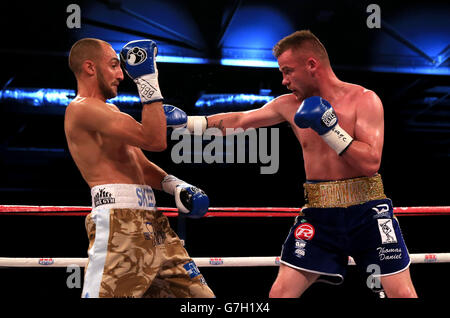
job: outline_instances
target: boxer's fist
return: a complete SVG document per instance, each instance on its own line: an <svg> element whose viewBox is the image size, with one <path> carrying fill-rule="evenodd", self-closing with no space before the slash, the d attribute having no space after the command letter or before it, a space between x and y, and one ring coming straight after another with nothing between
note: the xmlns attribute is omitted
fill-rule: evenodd
<svg viewBox="0 0 450 318"><path fill-rule="evenodd" d="M184 214L189 217L194 218L200 218L208 211L209 205L209 199L207 195L203 191L198 188L183 181L172 175L166 175L161 182L161 186L163 191L172 195L175 196L175 202L179 212Z"/></svg>
<svg viewBox="0 0 450 318"><path fill-rule="evenodd" d="M136 40L127 43L122 49L120 55L121 64L128 76L133 79L137 86L142 103L148 103L162 100L163 98L159 89L158 76L158 72L156 64L157 47L155 42L151 40Z"/></svg>
<svg viewBox="0 0 450 318"><path fill-rule="evenodd" d="M353 140L353 138L343 129L339 126L336 114L329 102L322 98L317 96L313 96L305 99L298 109L294 117L294 121L297 126L301 128L311 128L318 133L327 144L340 155L349 147Z"/></svg>
<svg viewBox="0 0 450 318"><path fill-rule="evenodd" d="M208 210L209 206L209 199L203 190L189 184L186 183L177 185L175 192L175 201L179 212L186 214L187 217L194 218L200 218L204 216Z"/></svg>
<svg viewBox="0 0 450 318"><path fill-rule="evenodd" d="M329 103L329 102L317 96L313 96L305 99L300 106L297 111L294 117L294 121L298 127L303 128L311 128L316 131L319 135L323 135L331 130L336 125L338 121L335 113L333 107Z"/></svg>
<svg viewBox="0 0 450 318"><path fill-rule="evenodd" d="M121 62L127 74L134 80L144 75L151 74L157 74L156 59L157 51L157 47L155 42L151 40L136 40L127 43L122 49L120 55Z"/></svg>
<svg viewBox="0 0 450 318"><path fill-rule="evenodd" d="M182 128L186 127L188 119L187 115L184 111L177 107L170 105L164 104L166 105L163 105L164 112L166 116L167 127L178 128Z"/></svg>
<svg viewBox="0 0 450 318"><path fill-rule="evenodd" d="M189 132L194 134L201 135L203 134L207 127L207 120L205 116L188 116L184 111L177 107L170 105L163 105L164 112L166 116L167 127L176 128L187 128Z"/></svg>

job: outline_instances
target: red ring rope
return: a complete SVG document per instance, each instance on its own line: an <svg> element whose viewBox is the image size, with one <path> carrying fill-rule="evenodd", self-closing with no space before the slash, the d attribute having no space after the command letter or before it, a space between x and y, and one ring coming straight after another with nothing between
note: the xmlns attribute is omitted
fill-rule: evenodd
<svg viewBox="0 0 450 318"><path fill-rule="evenodd" d="M210 207L205 217L296 217L302 208L276 207ZM19 205L0 205L0 215L19 215L52 216L85 216L90 213L92 208L89 206L41 206ZM429 206L427 207L398 207L394 208L394 214L398 216L418 216L441 215L450 215L450 206ZM174 217L178 215L177 208L159 207L158 210L162 211L167 217Z"/></svg>

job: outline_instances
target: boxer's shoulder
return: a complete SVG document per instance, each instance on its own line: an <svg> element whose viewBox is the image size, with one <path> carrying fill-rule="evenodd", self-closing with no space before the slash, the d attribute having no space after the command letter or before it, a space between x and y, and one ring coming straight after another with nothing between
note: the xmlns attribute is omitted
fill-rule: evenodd
<svg viewBox="0 0 450 318"><path fill-rule="evenodd" d="M72 100L66 108L65 112L65 116L66 120L70 119L72 121L76 120L77 116L78 118L82 111L82 109L86 107L86 98L81 97L77 96Z"/></svg>
<svg viewBox="0 0 450 318"><path fill-rule="evenodd" d="M120 109L115 105L110 103L106 103L107 106L111 109L115 111L120 111Z"/></svg>
<svg viewBox="0 0 450 318"><path fill-rule="evenodd" d="M97 106L101 104L106 104L104 103L98 99L90 97L84 97L78 96L72 100L68 106L68 109L73 109L73 110L90 106L90 105Z"/></svg>
<svg viewBox="0 0 450 318"><path fill-rule="evenodd" d="M347 94L346 95L353 100L361 102L365 101L370 102L375 100L379 100L379 98L375 92L360 85L348 83L346 83Z"/></svg>
<svg viewBox="0 0 450 318"><path fill-rule="evenodd" d="M296 105L298 106L300 104L298 100L294 94L290 93L291 94L284 94L279 96L273 100L274 104L282 106L291 105Z"/></svg>
<svg viewBox="0 0 450 318"><path fill-rule="evenodd" d="M65 114L66 126L70 125L72 127L88 127L92 128L97 126L101 120L101 118L106 118L105 115L106 113L117 112L121 112L115 105L107 103L101 100L96 98L86 97L77 97L67 106ZM108 118L111 116L107 116Z"/></svg>
<svg viewBox="0 0 450 318"><path fill-rule="evenodd" d="M298 100L294 94L286 94L279 96L266 105L266 106L270 107L276 111L277 113L282 114L284 118L291 118L293 114L298 108L300 104L299 100Z"/></svg>
<svg viewBox="0 0 450 318"><path fill-rule="evenodd" d="M380 99L376 93L372 90L366 88L360 85L348 83L344 83L344 92L343 96L339 100L339 102L334 101L332 106L336 107L337 112L339 113L340 105L345 105L347 109L353 109L358 112L359 111L370 112L382 109L382 103Z"/></svg>
<svg viewBox="0 0 450 318"><path fill-rule="evenodd" d="M98 108L110 109L119 110L115 105L108 103L106 103L101 100L97 98L87 97L79 97L77 96L67 107L67 108L66 112L70 112L76 114L80 113L89 112L90 110L94 110Z"/></svg>

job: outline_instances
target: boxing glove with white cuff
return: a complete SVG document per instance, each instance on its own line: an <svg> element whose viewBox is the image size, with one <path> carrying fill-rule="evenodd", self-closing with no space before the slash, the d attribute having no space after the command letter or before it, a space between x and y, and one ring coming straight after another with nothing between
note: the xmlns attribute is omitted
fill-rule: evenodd
<svg viewBox="0 0 450 318"><path fill-rule="evenodd" d="M168 175L164 177L161 183L163 191L170 194L175 196L175 202L179 212L180 212L191 218L200 218L204 216L208 210L209 206L209 199L203 190L202 190L179 179L172 175Z"/></svg>
<svg viewBox="0 0 450 318"><path fill-rule="evenodd" d="M156 64L157 47L155 42L151 40L136 40L127 43L122 49L120 54L120 58L123 68L128 75L136 83L141 102L144 104L164 100L160 91L158 79L158 72Z"/></svg>
<svg viewBox="0 0 450 318"><path fill-rule="evenodd" d="M338 125L338 119L334 110L328 101L318 96L314 96L305 99L299 107L294 117L294 121L297 126L301 128L310 128L317 132L330 147L339 155L340 155L349 147L353 140L353 138L343 129Z"/></svg>
<svg viewBox="0 0 450 318"><path fill-rule="evenodd" d="M188 116L184 111L177 107L170 105L163 105L164 112L166 116L167 127L175 128L187 128L189 132L198 135L202 135L205 131L208 125L206 116Z"/></svg>

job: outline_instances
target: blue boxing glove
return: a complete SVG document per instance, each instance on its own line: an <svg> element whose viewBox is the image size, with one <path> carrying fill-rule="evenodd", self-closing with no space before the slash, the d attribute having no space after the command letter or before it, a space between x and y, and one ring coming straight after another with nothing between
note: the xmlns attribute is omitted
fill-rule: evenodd
<svg viewBox="0 0 450 318"><path fill-rule="evenodd" d="M209 199L205 192L200 189L181 180L171 175L167 175L161 183L163 191L170 194L175 196L175 202L179 212L180 212L191 218L200 218L204 216L208 210L209 206Z"/></svg>
<svg viewBox="0 0 450 318"><path fill-rule="evenodd" d="M185 183L177 186L175 190L175 197L176 205L179 211L187 214L185 215L191 218L200 218L204 216L208 210L209 206L209 199L203 190L189 184Z"/></svg>
<svg viewBox="0 0 450 318"><path fill-rule="evenodd" d="M125 71L132 80L136 83L141 101L144 104L163 100L160 90L158 80L158 72L156 64L157 47L155 42L151 40L136 40L128 43L122 48L120 55L121 63Z"/></svg>
<svg viewBox="0 0 450 318"><path fill-rule="evenodd" d="M298 109L294 117L294 121L297 126L301 128L310 128L317 132L332 149L335 150L338 155L341 155L350 145L353 139L349 134L338 125L338 119L334 110L328 101L318 96L314 96L305 99Z"/></svg>
<svg viewBox="0 0 450 318"><path fill-rule="evenodd" d="M166 117L167 127L178 128L183 128L187 126L188 117L186 113L184 111L177 107L171 105L165 104L164 103L163 108Z"/></svg>
<svg viewBox="0 0 450 318"><path fill-rule="evenodd" d="M177 107L170 105L163 105L164 112L166 116L167 127L178 128L187 128L189 132L200 135L206 130L207 126L207 121L206 116L188 116L184 111Z"/></svg>

